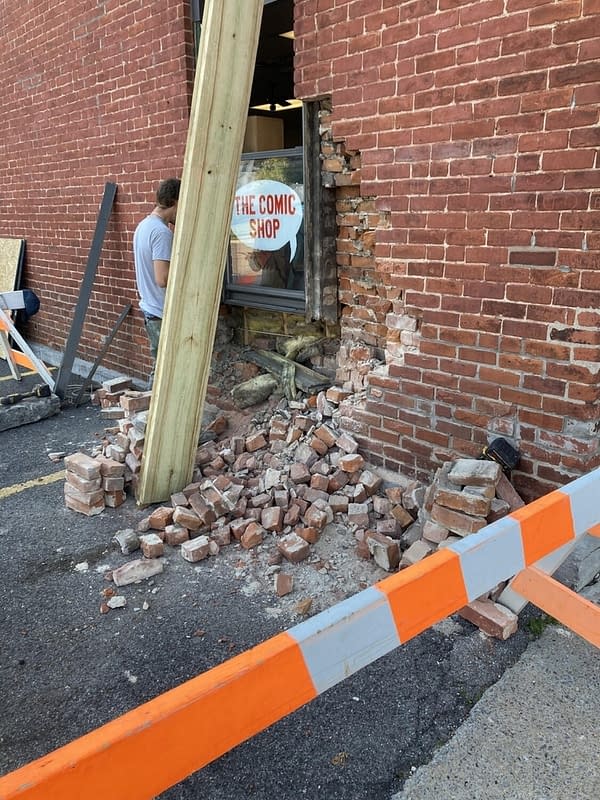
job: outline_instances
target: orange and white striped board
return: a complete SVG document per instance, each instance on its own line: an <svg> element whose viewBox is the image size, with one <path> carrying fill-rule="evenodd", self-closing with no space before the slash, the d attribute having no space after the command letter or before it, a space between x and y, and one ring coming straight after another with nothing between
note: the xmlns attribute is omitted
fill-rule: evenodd
<svg viewBox="0 0 600 800"><path fill-rule="evenodd" d="M364 667L516 574L528 576L530 567L599 523L600 511L595 494L600 492L600 468L552 493L319 614L150 701L106 725L0 779L0 800L106 800L149 800ZM149 769L136 769L135 765L149 752L160 754ZM590 614L590 633L598 637L600 609L593 620Z"/></svg>
<svg viewBox="0 0 600 800"><path fill-rule="evenodd" d="M54 390L55 382L44 363L36 356L21 335L4 309L0 305L0 357L4 350L4 356L8 362L14 377L19 381L21 377L17 365L36 371L50 388ZM11 348L8 339L8 333L15 340L21 349L17 350Z"/></svg>

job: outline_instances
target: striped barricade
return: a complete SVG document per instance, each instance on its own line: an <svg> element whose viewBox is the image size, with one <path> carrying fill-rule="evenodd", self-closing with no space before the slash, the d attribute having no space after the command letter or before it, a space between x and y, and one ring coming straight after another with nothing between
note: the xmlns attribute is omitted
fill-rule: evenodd
<svg viewBox="0 0 600 800"><path fill-rule="evenodd" d="M290 629L167 692L98 729L0 779L0 800L106 800L149 800L385 654L515 575L514 591L544 602L552 595L551 578L533 566L588 530L596 534L600 511L596 496L600 491L600 468L502 519ZM600 646L600 609L561 586L553 615ZM152 770L131 768L145 752L161 753Z"/></svg>

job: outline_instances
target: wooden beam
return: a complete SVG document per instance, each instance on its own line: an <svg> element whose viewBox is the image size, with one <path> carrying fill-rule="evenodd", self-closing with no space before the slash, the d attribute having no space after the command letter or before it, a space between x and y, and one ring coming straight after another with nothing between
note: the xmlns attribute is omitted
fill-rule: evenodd
<svg viewBox="0 0 600 800"><path fill-rule="evenodd" d="M262 16L263 0L212 0L205 8L182 178L182 182L167 293L137 499L141 505L163 501L190 481L201 423L221 294L231 215L245 128Z"/></svg>
<svg viewBox="0 0 600 800"><path fill-rule="evenodd" d="M600 607L580 596L545 573L535 567L529 567L517 574L513 580L512 584L515 590L548 614L556 619L595 646L600 648Z"/></svg>

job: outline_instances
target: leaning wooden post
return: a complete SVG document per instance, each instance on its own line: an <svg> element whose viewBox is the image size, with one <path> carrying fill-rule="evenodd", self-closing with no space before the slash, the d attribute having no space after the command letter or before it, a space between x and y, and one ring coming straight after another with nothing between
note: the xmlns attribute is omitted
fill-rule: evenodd
<svg viewBox="0 0 600 800"><path fill-rule="evenodd" d="M190 481L201 423L221 293L232 207L244 135L264 0L211 0L205 8L182 178L182 183L162 329L137 497L141 505L163 501Z"/></svg>

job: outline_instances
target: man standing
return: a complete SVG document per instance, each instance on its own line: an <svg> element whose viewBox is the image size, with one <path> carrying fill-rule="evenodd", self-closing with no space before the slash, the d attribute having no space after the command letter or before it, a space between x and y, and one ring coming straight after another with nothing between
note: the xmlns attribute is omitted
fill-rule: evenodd
<svg viewBox="0 0 600 800"><path fill-rule="evenodd" d="M148 389L152 388L169 271L173 238L172 227L175 223L181 182L176 178L170 178L160 182L156 195L156 205L152 212L139 223L134 233L133 244L137 287L140 300L140 308L143 313L146 332L149 340L153 364L148 383Z"/></svg>

